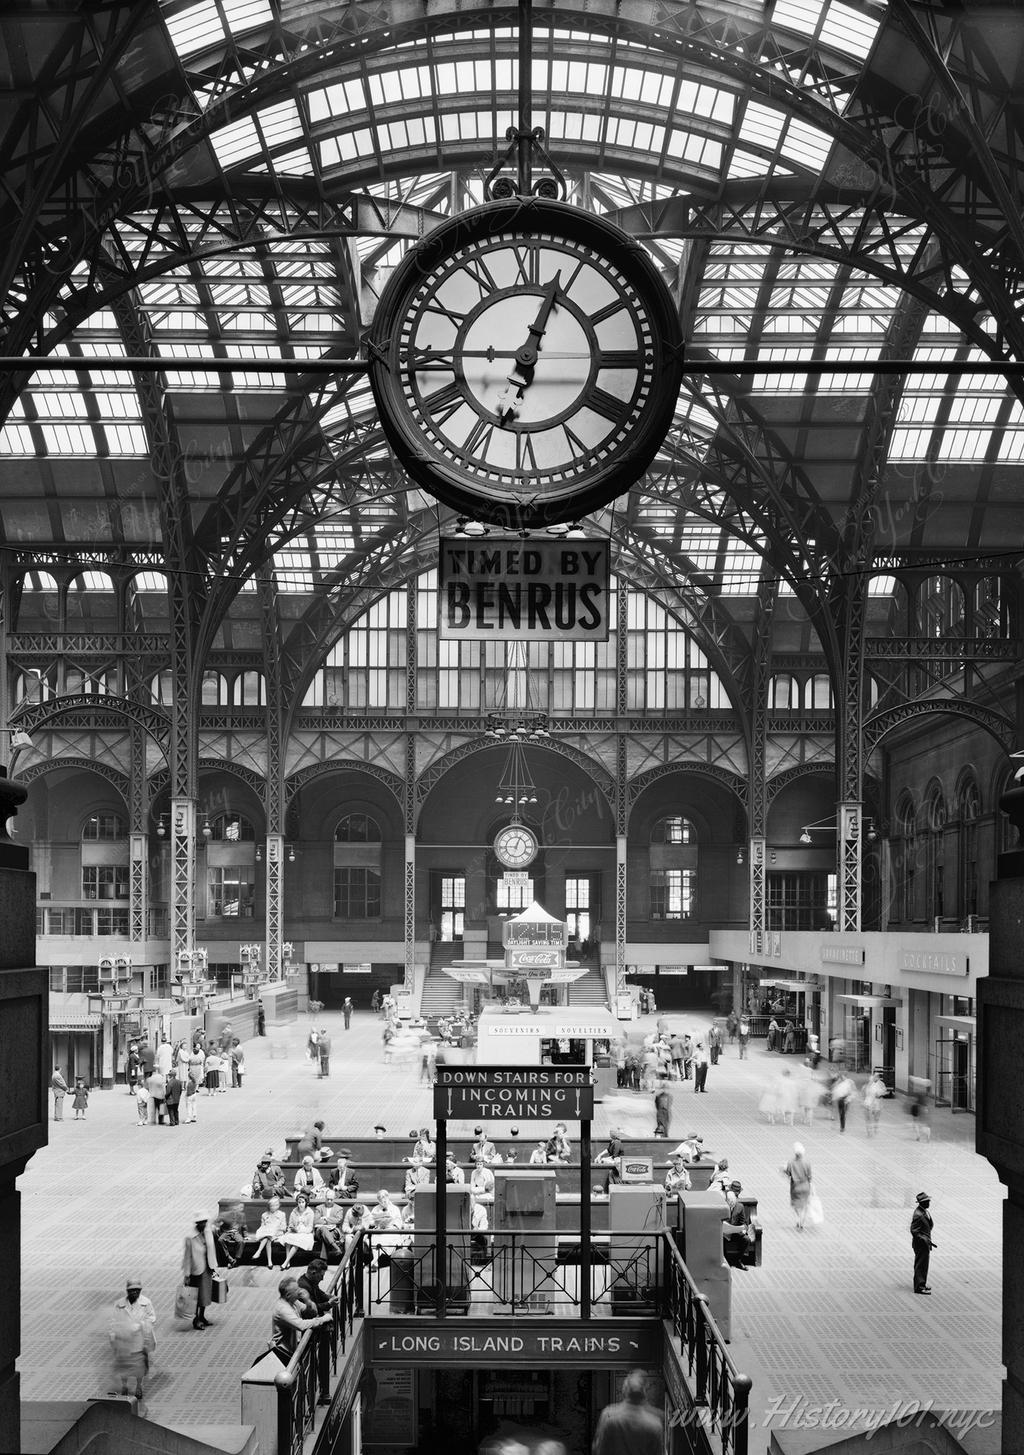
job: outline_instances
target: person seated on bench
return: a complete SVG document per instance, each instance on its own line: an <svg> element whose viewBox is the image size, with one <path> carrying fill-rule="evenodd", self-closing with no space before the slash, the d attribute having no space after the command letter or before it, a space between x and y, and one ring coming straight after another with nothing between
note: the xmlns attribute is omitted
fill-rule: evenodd
<svg viewBox="0 0 1024 1455"><path fill-rule="evenodd" d="M474 1128L476 1140L470 1151L470 1159L479 1165L485 1165L501 1161L495 1145L487 1136L482 1126L478 1126Z"/></svg>
<svg viewBox="0 0 1024 1455"><path fill-rule="evenodd" d="M313 1252L315 1213L305 1192L299 1191L296 1195L296 1203L289 1216L287 1230L273 1241L287 1249L282 1267L287 1270L298 1249L308 1253Z"/></svg>
<svg viewBox="0 0 1024 1455"><path fill-rule="evenodd" d="M539 1140L536 1148L532 1151L529 1160L529 1165L546 1165L548 1161L547 1147L549 1139L543 1138Z"/></svg>
<svg viewBox="0 0 1024 1455"><path fill-rule="evenodd" d="M726 1260L730 1265L745 1272L744 1256L752 1233L749 1215L746 1205L740 1200L743 1185L736 1179L727 1184L726 1197L728 1212L723 1225L723 1249Z"/></svg>
<svg viewBox="0 0 1024 1455"><path fill-rule="evenodd" d="M217 1254L218 1265L224 1267L234 1267L244 1254L245 1236L235 1225L234 1219L229 1216L216 1219L212 1227L214 1243Z"/></svg>
<svg viewBox="0 0 1024 1455"><path fill-rule="evenodd" d="M568 1136L566 1124L562 1122L558 1122L551 1137L547 1141L546 1148L549 1161L565 1165L571 1161L572 1153L571 1143Z"/></svg>
<svg viewBox="0 0 1024 1455"><path fill-rule="evenodd" d="M336 1167L330 1177L330 1186L341 1196L348 1199L357 1197L359 1185L358 1179L350 1166L351 1151L347 1148L342 1148L338 1150Z"/></svg>
<svg viewBox="0 0 1024 1455"><path fill-rule="evenodd" d="M728 1159L723 1157L718 1160L708 1186L708 1191L718 1191L726 1198L729 1185L732 1180L732 1175L729 1171L729 1164Z"/></svg>
<svg viewBox="0 0 1024 1455"><path fill-rule="evenodd" d="M465 1175L458 1163L453 1152L448 1152L446 1157L445 1180L447 1184L463 1184L465 1181Z"/></svg>
<svg viewBox="0 0 1024 1455"><path fill-rule="evenodd" d="M688 1163L701 1159L704 1155L702 1135L696 1132L691 1132L676 1148L671 1155L682 1154Z"/></svg>
<svg viewBox="0 0 1024 1455"><path fill-rule="evenodd" d="M345 1240L345 1252L348 1253L359 1234L365 1232L369 1227L367 1207L361 1203L356 1203L345 1212L342 1222L341 1227Z"/></svg>
<svg viewBox="0 0 1024 1455"><path fill-rule="evenodd" d="M325 1200L327 1187L320 1172L314 1167L314 1160L312 1154L308 1154L302 1159L302 1164L295 1174L294 1185L294 1194L305 1193L309 1203L319 1202Z"/></svg>
<svg viewBox="0 0 1024 1455"><path fill-rule="evenodd" d="M593 1159L595 1164L608 1164L617 1163L625 1153L625 1149L622 1139L622 1131L618 1128L610 1129L608 1145Z"/></svg>
<svg viewBox="0 0 1024 1455"><path fill-rule="evenodd" d="M431 1171L425 1164L415 1164L406 1169L404 1181L404 1191L407 1197L413 1196L417 1188L431 1182Z"/></svg>
<svg viewBox="0 0 1024 1455"><path fill-rule="evenodd" d="M667 1196L676 1196L679 1192L691 1190L691 1180L687 1171L684 1157L679 1152L672 1154L670 1161L670 1167L665 1180L665 1188Z"/></svg>
<svg viewBox="0 0 1024 1455"><path fill-rule="evenodd" d="M284 1174L280 1165L274 1158L273 1148L269 1148L261 1157L252 1180L252 1194L255 1199L262 1198L280 1197L286 1190Z"/></svg>
<svg viewBox="0 0 1024 1455"><path fill-rule="evenodd" d="M267 1266L272 1266L273 1256L273 1244L287 1229L287 1219L281 1208L280 1197L271 1196L267 1208L262 1215L259 1229L255 1233L246 1235L245 1242L258 1244L252 1256L257 1263L265 1249Z"/></svg>
<svg viewBox="0 0 1024 1455"><path fill-rule="evenodd" d="M325 1255L341 1256L344 1250L345 1238L343 1226L348 1209L345 1203L336 1191L329 1191L328 1200L315 1208L314 1230L315 1242L319 1242L320 1250Z"/></svg>
<svg viewBox="0 0 1024 1455"><path fill-rule="evenodd" d="M368 1215L367 1222L372 1235L372 1243L371 1266L377 1266L381 1255L389 1255L407 1243L404 1229L401 1209L392 1202L390 1194L385 1188L378 1191L377 1202Z"/></svg>
<svg viewBox="0 0 1024 1455"><path fill-rule="evenodd" d="M431 1136L429 1127L423 1127L418 1134L414 1132L409 1135L416 1139L412 1151L407 1160L415 1164L427 1165L434 1163L436 1156L436 1148Z"/></svg>
<svg viewBox="0 0 1024 1455"><path fill-rule="evenodd" d="M470 1177L471 1198L473 1202L480 1202L493 1203L495 1182L494 1173L486 1165L478 1164L473 1170Z"/></svg>

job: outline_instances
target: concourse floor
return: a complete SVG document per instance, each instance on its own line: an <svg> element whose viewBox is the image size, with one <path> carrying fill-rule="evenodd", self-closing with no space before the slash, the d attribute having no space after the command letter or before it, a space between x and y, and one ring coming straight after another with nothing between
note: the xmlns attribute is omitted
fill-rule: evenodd
<svg viewBox="0 0 1024 1455"><path fill-rule="evenodd" d="M784 1066L801 1075L799 1057L772 1055L756 1043L744 1062L730 1046L698 1098L687 1083L673 1085L672 1144L697 1129L711 1152L729 1157L730 1172L759 1198L764 1265L733 1276L731 1353L738 1367L753 1378L751 1455L767 1449L769 1427L812 1433L816 1424L833 1430L923 1408L993 1411L1000 1404L1001 1187L991 1166L974 1152L974 1117L935 1111L930 1144L914 1141L914 1124L899 1099L884 1102L879 1135L868 1138L862 1114L855 1107L845 1133L819 1113L812 1126L769 1125L757 1106ZM378 1120L399 1136L431 1120L431 1095L415 1066L384 1066L380 1020L358 1011L346 1033L340 1015L323 1015L333 1040L332 1077L321 1082L304 1054L307 1019L246 1044L245 1088L199 1099L197 1125L137 1127L134 1100L122 1089L93 1092L85 1121L75 1122L71 1103L22 1178L22 1277L21 1394L25 1400L79 1400L107 1391L107 1317L129 1274L139 1276L157 1311L157 1350L145 1402L151 1419L180 1427L238 1421L241 1373L266 1349L279 1270L244 1268L231 1273L228 1305L210 1309L211 1327L201 1333L172 1319L183 1241L198 1208L215 1214L219 1196L238 1192L267 1146L283 1154L285 1135L321 1116L333 1135L368 1136ZM782 1167L796 1138L806 1147L826 1216L823 1226L797 1233ZM931 1193L936 1242L929 1298L913 1294L909 1222L917 1191ZM651 1099L619 1095L598 1105L594 1128L595 1152L612 1123L653 1134ZM711 1014L667 1015L672 1028L705 1029ZM629 1028L637 1038L657 1019L651 1016ZM525 1149L542 1128L522 1124ZM360 1196L377 1190L361 1179Z"/></svg>

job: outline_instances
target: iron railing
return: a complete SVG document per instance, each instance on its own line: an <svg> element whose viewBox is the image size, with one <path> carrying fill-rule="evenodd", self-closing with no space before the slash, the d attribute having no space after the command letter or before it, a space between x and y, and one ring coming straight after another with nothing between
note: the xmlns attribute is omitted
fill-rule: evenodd
<svg viewBox="0 0 1024 1455"><path fill-rule="evenodd" d="M339 1299L332 1309L332 1322L302 1334L286 1367L275 1378L277 1397L277 1448L280 1455L301 1455L306 1440L313 1428L318 1406L329 1404L333 1381L337 1378L355 1318L363 1314L363 1253L360 1234L335 1271L325 1291Z"/></svg>
<svg viewBox="0 0 1024 1455"><path fill-rule="evenodd" d="M689 1380L695 1407L689 1412L688 1431L692 1447L703 1455L748 1455L748 1422L751 1379L738 1371L726 1347L726 1341L709 1310L706 1296L699 1291L674 1243L666 1236L665 1318L670 1322L672 1334L681 1346L681 1355Z"/></svg>
<svg viewBox="0 0 1024 1455"><path fill-rule="evenodd" d="M560 1232L556 1245L553 1233L506 1231L483 1232L449 1231L446 1249L443 1310L435 1244L421 1237L414 1246L395 1247L396 1233L386 1233L366 1236L376 1265L370 1268L370 1304L376 1314L386 1304L392 1313L466 1313L508 1313L551 1312L560 1307L578 1316L589 1291L589 1316L606 1316L609 1312L657 1316L661 1313L668 1241L661 1231L647 1229L610 1234L607 1240L592 1240L589 1279L586 1283L580 1260L579 1234Z"/></svg>

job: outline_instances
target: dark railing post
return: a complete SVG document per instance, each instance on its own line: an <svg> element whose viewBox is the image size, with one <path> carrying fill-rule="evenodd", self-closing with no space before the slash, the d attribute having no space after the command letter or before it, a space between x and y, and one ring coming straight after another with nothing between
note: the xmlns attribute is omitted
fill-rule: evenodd
<svg viewBox="0 0 1024 1455"><path fill-rule="evenodd" d="M447 1199L446 1161L447 1157L447 1120L443 1117L437 1120L435 1141L436 1145L437 1186L436 1209L436 1270L435 1285L437 1296L436 1317L441 1320L445 1319L447 1294L447 1229L446 1225Z"/></svg>
<svg viewBox="0 0 1024 1455"><path fill-rule="evenodd" d="M278 1455L289 1455L293 1448L294 1401L295 1377L287 1375L283 1378L279 1377L276 1384L277 1394L277 1414L278 1418L277 1441Z"/></svg>
<svg viewBox="0 0 1024 1455"><path fill-rule="evenodd" d="M749 1413L749 1400L752 1381L749 1376L738 1374L733 1378L733 1455L748 1455Z"/></svg>
<svg viewBox="0 0 1024 1455"><path fill-rule="evenodd" d="M708 1332L705 1312L708 1301L706 1295L700 1294L696 1301L695 1335L696 1351L696 1396L699 1403L706 1403L708 1378Z"/></svg>
<svg viewBox="0 0 1024 1455"><path fill-rule="evenodd" d="M591 1251L592 1229L591 1206L591 1119L584 1119L581 1123L581 1186L580 1209L580 1317L585 1320L591 1318Z"/></svg>

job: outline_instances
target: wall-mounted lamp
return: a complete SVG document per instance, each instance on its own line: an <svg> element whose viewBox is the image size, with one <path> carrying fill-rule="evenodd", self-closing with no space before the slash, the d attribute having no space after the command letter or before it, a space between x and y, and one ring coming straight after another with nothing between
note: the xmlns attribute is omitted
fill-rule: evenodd
<svg viewBox="0 0 1024 1455"><path fill-rule="evenodd" d="M837 833L837 826L835 818L828 820L823 820L803 826L799 841L804 844L810 844L812 840L811 836L813 832L826 832ZM872 817L863 818L865 837L868 842L875 842L878 837ZM851 818L851 828L855 837L858 829L859 818Z"/></svg>
<svg viewBox="0 0 1024 1455"><path fill-rule="evenodd" d="M738 847L736 855L736 865L743 865L745 861L744 856L744 852L742 847Z"/></svg>
<svg viewBox="0 0 1024 1455"><path fill-rule="evenodd" d="M165 813L160 816L156 830L157 835L162 838L167 836L170 825L170 815ZM204 820L199 835L208 842L213 836L213 829L208 818L204 816ZM175 816L174 826L176 834L180 836L183 832L185 823L184 813L178 812Z"/></svg>

